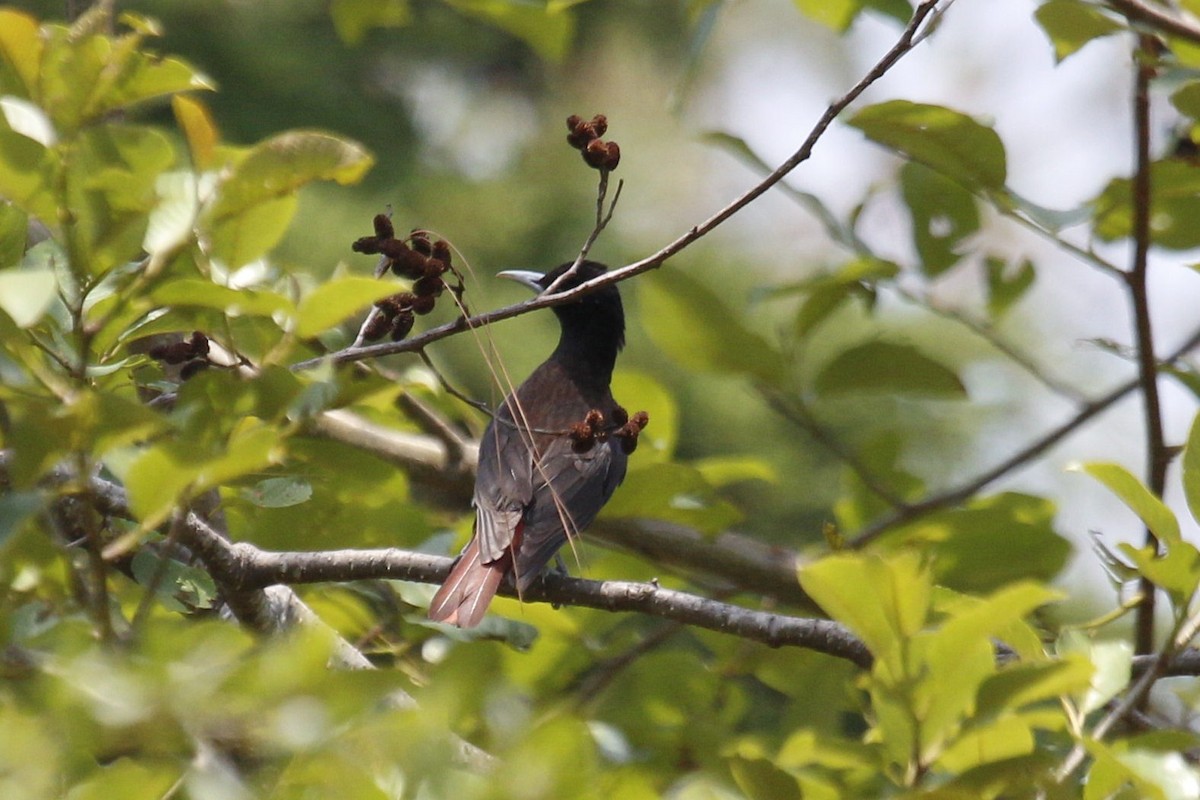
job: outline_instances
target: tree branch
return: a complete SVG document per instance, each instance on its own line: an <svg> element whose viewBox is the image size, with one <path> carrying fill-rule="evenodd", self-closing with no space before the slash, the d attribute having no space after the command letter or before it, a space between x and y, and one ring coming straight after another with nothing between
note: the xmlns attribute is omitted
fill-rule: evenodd
<svg viewBox="0 0 1200 800"><path fill-rule="evenodd" d="M1160 7L1151 5L1138 0L1107 0L1108 5L1122 14L1131 22L1141 23L1160 32L1200 44L1200 27L1189 21L1172 15Z"/></svg>
<svg viewBox="0 0 1200 800"><path fill-rule="evenodd" d="M400 353L417 351L442 338L537 310L573 301L604 286L617 283L660 266L669 259L703 237L774 186L800 164L810 157L813 149L837 116L916 45L915 37L942 0L922 0L898 40L872 68L848 91L826 109L797 150L769 175L708 219L684 233L652 255L607 273L568 291L542 295L524 302L468 317L462 317L400 342L388 342L361 347L352 347L294 364L293 369L300 370L312 368L326 361L341 364Z"/></svg>

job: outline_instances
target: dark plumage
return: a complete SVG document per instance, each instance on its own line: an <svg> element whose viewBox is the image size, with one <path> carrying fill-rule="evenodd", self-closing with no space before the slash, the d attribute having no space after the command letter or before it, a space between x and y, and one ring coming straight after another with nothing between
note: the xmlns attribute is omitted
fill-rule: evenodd
<svg viewBox="0 0 1200 800"><path fill-rule="evenodd" d="M557 349L501 405L482 436L473 503L477 511L475 533L430 605L429 618L465 627L477 626L505 575L513 574L519 592L528 587L563 544L588 526L625 476L627 457L618 440L610 436L583 450L566 433L594 409L602 412L607 428L615 427L616 406L609 385L616 357L624 342L624 313L618 289L614 284L553 309L562 327ZM500 273L542 292L571 266L566 263L544 275L524 272ZM604 265L586 260L560 290L570 289L607 271Z"/></svg>

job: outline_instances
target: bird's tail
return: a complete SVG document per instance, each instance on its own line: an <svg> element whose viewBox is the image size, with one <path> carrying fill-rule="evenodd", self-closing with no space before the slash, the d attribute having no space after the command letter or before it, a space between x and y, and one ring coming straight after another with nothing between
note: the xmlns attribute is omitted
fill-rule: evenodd
<svg viewBox="0 0 1200 800"><path fill-rule="evenodd" d="M482 563L478 540L473 538L455 564L446 580L435 595L429 607L429 616L431 620L455 625L461 628L472 628L479 624L511 563L512 554L507 550L502 557L490 563Z"/></svg>

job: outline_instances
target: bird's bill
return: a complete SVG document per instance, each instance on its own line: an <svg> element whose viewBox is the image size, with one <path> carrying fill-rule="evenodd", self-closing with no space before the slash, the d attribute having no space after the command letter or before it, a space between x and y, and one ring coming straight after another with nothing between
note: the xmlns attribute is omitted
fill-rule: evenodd
<svg viewBox="0 0 1200 800"><path fill-rule="evenodd" d="M497 277L513 280L529 288L537 294L540 294L544 288L540 282L546 277L541 273L524 270L507 270L497 273Z"/></svg>

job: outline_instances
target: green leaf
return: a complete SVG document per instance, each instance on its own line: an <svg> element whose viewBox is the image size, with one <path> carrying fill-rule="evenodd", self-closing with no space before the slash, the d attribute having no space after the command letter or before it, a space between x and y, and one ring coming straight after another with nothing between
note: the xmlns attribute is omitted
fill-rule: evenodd
<svg viewBox="0 0 1200 800"><path fill-rule="evenodd" d="M863 0L793 0L794 4L802 14L838 32L842 32L846 30L862 10L864 4Z"/></svg>
<svg viewBox="0 0 1200 800"><path fill-rule="evenodd" d="M128 125L108 125L89 129L80 135L69 164L67 187L67 201L74 215L74 224L68 229L74 240L75 252L84 260L84 264L72 264L73 269L101 276L116 265L139 260L148 223L149 213L157 204L156 183L158 176L174 162L174 151L171 142L161 133L151 128Z"/></svg>
<svg viewBox="0 0 1200 800"><path fill-rule="evenodd" d="M1193 421L1182 457L1182 482L1188 507L1194 519L1200 521L1200 414Z"/></svg>
<svg viewBox="0 0 1200 800"><path fill-rule="evenodd" d="M233 289L202 279L184 278L162 283L149 296L159 305L171 307L197 307L213 309L232 317L245 316L264 316L269 317L278 313L292 313L294 308L290 300L282 295L262 290Z"/></svg>
<svg viewBox="0 0 1200 800"><path fill-rule="evenodd" d="M826 557L801 567L799 574L800 585L830 617L846 625L861 638L876 658L884 659L924 627L929 612L932 586L930 573L915 553L901 553L885 558L875 554L840 554Z"/></svg>
<svg viewBox="0 0 1200 800"><path fill-rule="evenodd" d="M937 277L957 264L962 256L960 250L963 240L979 231L980 220L975 198L958 183L916 162L908 162L902 167L900 176L903 198L909 209L915 246L921 261L921 270L928 277Z"/></svg>
<svg viewBox="0 0 1200 800"><path fill-rule="evenodd" d="M1071 543L1054 529L1055 505L1047 499L1018 493L1002 493L998 495L974 499L964 508L945 510L928 515L889 534L885 541L898 547L924 546L935 555L934 571L939 584L964 592L992 591L1017 579L1034 577L1048 581L1056 577L1065 566L1072 552Z"/></svg>
<svg viewBox="0 0 1200 800"><path fill-rule="evenodd" d="M1088 690L1094 671L1093 665L1084 657L1063 653L1060 660L1037 662L1017 662L1005 667L985 681L979 692L977 716L985 717L1009 713L1027 706L1057 699L1072 692L1082 692Z"/></svg>
<svg viewBox="0 0 1200 800"><path fill-rule="evenodd" d="M966 389L954 371L924 354L914 346L878 341L874 341L853 347L841 353L821 369L814 382L815 390L824 396L852 393L879 393L920 396L948 399L966 398Z"/></svg>
<svg viewBox="0 0 1200 800"><path fill-rule="evenodd" d="M311 337L343 321L348 317L376 301L395 293L397 288L395 283L357 276L349 276L335 279L322 284L302 299L296 311L296 335L302 338Z"/></svg>
<svg viewBox="0 0 1200 800"><path fill-rule="evenodd" d="M235 165L229 177L221 184L218 197L204 216L203 223L210 229L216 255L230 267L240 266L261 256L277 243L285 231L296 209L296 191L314 180L332 180L344 185L359 181L374 161L364 148L353 142L318 132L295 131L277 135L258 144Z"/></svg>
<svg viewBox="0 0 1200 800"><path fill-rule="evenodd" d="M131 464L123 477L129 495L130 509L147 528L161 522L181 500L267 467L280 459L279 432L269 426L252 426L231 437L223 454L209 458L198 457L195 444L184 441L165 441L147 449Z"/></svg>
<svg viewBox="0 0 1200 800"><path fill-rule="evenodd" d="M1200 170L1183 160L1168 159L1152 163L1150 177L1153 188L1150 219L1151 234L1155 245L1174 250L1184 250L1200 246L1200 229L1193 223L1200 215ZM1133 202L1130 178L1119 178L1111 181L1093 202L1095 210L1095 231L1101 239L1109 241L1132 236Z"/></svg>
<svg viewBox="0 0 1200 800"><path fill-rule="evenodd" d="M1036 273L1032 262L1026 258L1014 269L1010 269L1003 260L989 256L986 260L988 299L988 312L994 318L999 318L1009 311L1024 295L1035 281Z"/></svg>
<svg viewBox="0 0 1200 800"><path fill-rule="evenodd" d="M242 496L252 504L261 508L283 508L301 504L309 500L313 493L313 486L305 480L292 477L279 477L266 479L243 491Z"/></svg>
<svg viewBox="0 0 1200 800"><path fill-rule="evenodd" d="M574 38L575 29L574 18L566 6L560 3L547 5L541 4L514 3L509 0L444 0L448 5L468 15L473 16L520 39L530 46L539 57L548 61L559 62L565 57Z"/></svg>
<svg viewBox="0 0 1200 800"><path fill-rule="evenodd" d="M1171 102L1179 112L1195 120L1200 120L1200 81L1189 81L1178 88L1170 97Z"/></svg>
<svg viewBox="0 0 1200 800"><path fill-rule="evenodd" d="M4 545L19 531L26 522L42 511L45 505L45 500L40 491L16 491L6 490L0 497L0 553L3 553Z"/></svg>
<svg viewBox="0 0 1200 800"><path fill-rule="evenodd" d="M410 21L411 13L407 0L332 0L329 7L329 13L339 37L345 42L352 45L359 44L367 32L374 28L395 28L403 26Z"/></svg>
<svg viewBox="0 0 1200 800"><path fill-rule="evenodd" d="M728 759L728 765L738 787L749 800L801 800L800 788L795 778L764 757L755 757L734 756Z"/></svg>
<svg viewBox="0 0 1200 800"><path fill-rule="evenodd" d="M1003 144L994 130L961 113L939 106L915 103L904 100L893 100L865 108L849 120L848 124L861 130L866 136L880 144L900 152L968 188L998 191L1002 189L1006 178L1006 158Z"/></svg>
<svg viewBox="0 0 1200 800"><path fill-rule="evenodd" d="M0 73L0 90L27 98L32 98L36 91L42 51L42 43L35 18L11 8L1 8L0 13L0 61L4 68Z"/></svg>
<svg viewBox="0 0 1200 800"><path fill-rule="evenodd" d="M56 205L50 190L58 164L57 156L39 143L0 124L0 196L10 201L28 214L46 220L56 220Z"/></svg>
<svg viewBox="0 0 1200 800"><path fill-rule="evenodd" d="M778 383L784 371L783 359L777 350L762 337L741 326L738 319L712 290L683 272L665 268L647 276L638 283L638 304L643 324L656 345L685 368L747 375L770 384Z"/></svg>
<svg viewBox="0 0 1200 800"><path fill-rule="evenodd" d="M19 263L22 259L25 249L29 219L27 214L11 203L0 202L0 269L6 269Z"/></svg>
<svg viewBox="0 0 1200 800"><path fill-rule="evenodd" d="M187 141L194 167L198 170L207 170L214 164L216 149L219 139L217 127L205 105L193 98L181 94L172 98L172 108L177 122Z"/></svg>
<svg viewBox="0 0 1200 800"><path fill-rule="evenodd" d="M1080 49L1092 40L1106 36L1127 28L1119 20L1107 14L1095 5L1077 0L1050 0L1040 6L1035 13L1035 17L1054 47L1056 60L1060 62Z"/></svg>
<svg viewBox="0 0 1200 800"><path fill-rule="evenodd" d="M1181 540L1179 523L1173 512L1128 470L1119 464L1094 462L1071 467L1084 472L1102 483L1139 517L1161 542L1169 546Z"/></svg>
<svg viewBox="0 0 1200 800"><path fill-rule="evenodd" d="M0 308L21 328L31 327L41 319L57 296L58 283L54 272L49 269L29 269L14 268L0 271Z"/></svg>
<svg viewBox="0 0 1200 800"><path fill-rule="evenodd" d="M1165 552L1160 553L1152 546L1136 548L1126 543L1120 543L1119 548L1136 567L1140 574L1166 592L1177 609L1184 608L1200 584L1200 551L1188 541L1176 541L1167 544Z"/></svg>
<svg viewBox="0 0 1200 800"><path fill-rule="evenodd" d="M1081 713L1088 714L1101 708L1129 686L1132 670L1133 645L1123 640L1094 641L1078 630L1063 631L1057 644L1057 650L1061 657L1073 654L1084 657L1091 668L1087 685L1073 690Z"/></svg>

